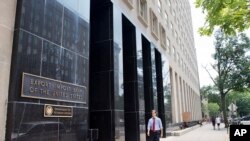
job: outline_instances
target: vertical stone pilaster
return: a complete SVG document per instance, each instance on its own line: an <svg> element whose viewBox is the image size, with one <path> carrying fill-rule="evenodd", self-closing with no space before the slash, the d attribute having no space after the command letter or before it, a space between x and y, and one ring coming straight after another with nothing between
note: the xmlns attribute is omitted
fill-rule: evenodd
<svg viewBox="0 0 250 141"><path fill-rule="evenodd" d="M175 85L176 83L175 82L174 71L171 67L170 70L170 75L171 89L171 93L172 109L173 110L172 115L173 123L177 123L178 121L178 112L177 103L176 99L177 101L176 94L176 88L175 90L176 85Z"/></svg>
<svg viewBox="0 0 250 141"><path fill-rule="evenodd" d="M1 0L0 3L0 67L1 65L0 74L0 92L1 96L0 101L0 112L2 116L1 115L0 122L0 139L1 141L5 140L6 125L7 109L8 98L9 82L10 71L11 57L13 40L14 26L15 21L16 5L16 0Z"/></svg>

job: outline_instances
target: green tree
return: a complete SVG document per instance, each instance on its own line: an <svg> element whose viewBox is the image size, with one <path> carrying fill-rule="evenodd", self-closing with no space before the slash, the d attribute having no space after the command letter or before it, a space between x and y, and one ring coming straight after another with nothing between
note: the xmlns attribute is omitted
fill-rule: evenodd
<svg viewBox="0 0 250 141"><path fill-rule="evenodd" d="M227 101L228 106L230 103L235 103L238 108L237 107L237 112L239 116L243 116L248 115L250 114L250 92L249 90L247 91L241 92L233 91L228 94L227 99L228 103Z"/></svg>
<svg viewBox="0 0 250 141"><path fill-rule="evenodd" d="M229 35L235 34L235 33L244 31L250 27L250 1L248 0L196 0L196 6L197 8L201 8L203 13L205 13L206 16L204 26L200 28L200 33L203 35L211 35L216 27L218 27L222 29L222 31Z"/></svg>
<svg viewBox="0 0 250 141"><path fill-rule="evenodd" d="M209 95L208 96L208 102L211 103L217 103L220 107L221 104L220 99L220 95L216 93L217 94L214 93Z"/></svg>
<svg viewBox="0 0 250 141"><path fill-rule="evenodd" d="M214 116L214 117L218 115L219 111L219 105L216 103L208 103L208 108L209 114L210 116Z"/></svg>
<svg viewBox="0 0 250 141"><path fill-rule="evenodd" d="M228 122L227 118L226 109L227 109L226 105L225 98L228 93L233 90L237 91L241 91L249 87L250 83L250 72L249 68L250 64L250 57L246 53L250 48L250 41L248 37L244 34L240 34L235 36L227 36L222 32L220 30L216 32L215 37L215 53L213 56L214 60L215 58L215 63L211 65L213 69L217 72L217 77L212 77L212 76L208 70L209 69L206 69L218 90L220 95L221 101L221 109L223 112L224 119L226 127Z"/></svg>
<svg viewBox="0 0 250 141"><path fill-rule="evenodd" d="M220 105L220 94L219 96L218 91L215 86L210 85L208 86L204 86L200 89L200 93L202 97L202 99L207 99L208 103L218 103L216 104Z"/></svg>

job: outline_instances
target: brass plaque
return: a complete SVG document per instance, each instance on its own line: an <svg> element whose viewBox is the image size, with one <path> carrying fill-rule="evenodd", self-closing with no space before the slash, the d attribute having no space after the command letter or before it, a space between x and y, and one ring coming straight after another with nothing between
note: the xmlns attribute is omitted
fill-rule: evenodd
<svg viewBox="0 0 250 141"><path fill-rule="evenodd" d="M24 97L50 100L61 101L77 103L86 103L87 95L87 91L86 87L70 83L68 83L48 78L26 73L23 73L22 84L22 89L21 96Z"/></svg>
<svg viewBox="0 0 250 141"><path fill-rule="evenodd" d="M69 106L56 105L46 104L45 103L44 110L44 117L72 117L73 115L73 108Z"/></svg>

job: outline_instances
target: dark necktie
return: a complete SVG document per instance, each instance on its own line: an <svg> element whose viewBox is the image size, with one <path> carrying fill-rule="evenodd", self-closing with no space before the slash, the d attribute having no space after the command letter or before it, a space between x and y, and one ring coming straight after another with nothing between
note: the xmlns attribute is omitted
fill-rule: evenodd
<svg viewBox="0 0 250 141"><path fill-rule="evenodd" d="M155 132L155 118L153 118L153 132Z"/></svg>

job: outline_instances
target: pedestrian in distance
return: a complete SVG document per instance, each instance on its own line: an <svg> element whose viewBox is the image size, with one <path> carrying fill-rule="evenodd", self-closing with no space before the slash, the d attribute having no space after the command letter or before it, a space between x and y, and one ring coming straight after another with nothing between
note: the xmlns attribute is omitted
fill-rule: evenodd
<svg viewBox="0 0 250 141"><path fill-rule="evenodd" d="M218 116L217 115L216 121L217 127L218 125L218 130L220 130L220 128L221 118Z"/></svg>
<svg viewBox="0 0 250 141"><path fill-rule="evenodd" d="M163 135L163 128L161 119L156 116L156 111L154 110L151 111L152 116L149 120L148 122L147 129L147 135L150 137L151 141L160 141L160 137L164 136Z"/></svg>
<svg viewBox="0 0 250 141"><path fill-rule="evenodd" d="M211 120L213 127L214 131L215 129L215 124L216 120L215 122L215 118L216 117L212 116Z"/></svg>

